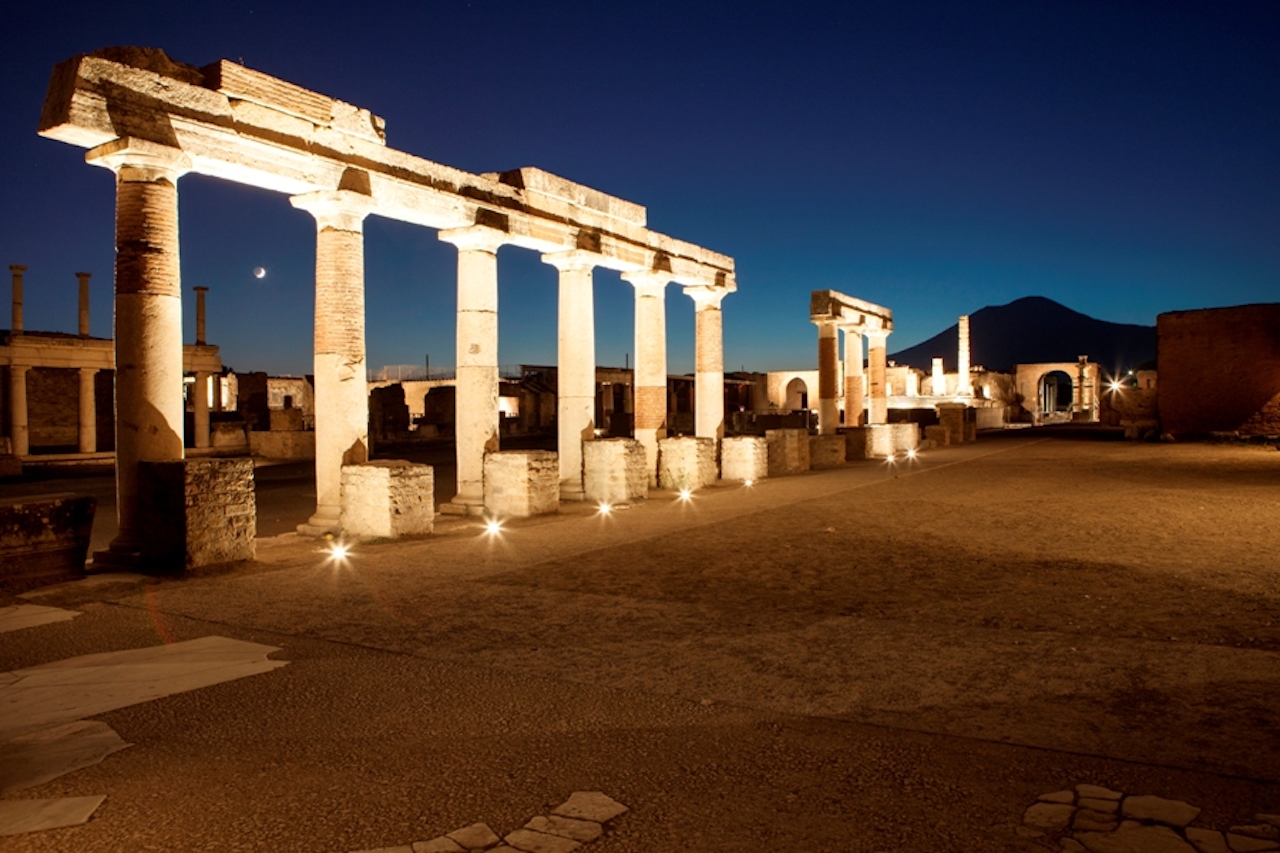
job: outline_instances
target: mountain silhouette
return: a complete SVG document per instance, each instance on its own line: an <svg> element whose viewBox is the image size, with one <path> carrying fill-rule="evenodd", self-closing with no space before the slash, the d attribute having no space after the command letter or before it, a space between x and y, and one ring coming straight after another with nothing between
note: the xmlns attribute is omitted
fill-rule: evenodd
<svg viewBox="0 0 1280 853"><path fill-rule="evenodd" d="M1076 362L1082 354L1105 370L1119 373L1156 359L1156 327L1113 323L1092 318L1044 297L1031 295L1000 306L988 306L970 315L971 365L1008 373L1017 364L1053 362ZM917 345L889 355L896 362L929 371L934 357L942 357L946 371L955 371L957 367L958 325L953 326Z"/></svg>

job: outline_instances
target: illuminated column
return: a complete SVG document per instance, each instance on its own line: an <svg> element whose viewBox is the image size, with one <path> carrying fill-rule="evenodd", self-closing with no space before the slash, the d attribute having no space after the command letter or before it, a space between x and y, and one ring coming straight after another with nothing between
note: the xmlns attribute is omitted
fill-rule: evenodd
<svg viewBox="0 0 1280 853"><path fill-rule="evenodd" d="M196 294L196 338L195 342L198 346L206 344L206 295L208 288L204 286L197 286L193 288Z"/></svg>
<svg viewBox="0 0 1280 853"><path fill-rule="evenodd" d="M933 357L931 367L931 388L933 396L942 396L946 394L945 372L942 357Z"/></svg>
<svg viewBox="0 0 1280 853"><path fill-rule="evenodd" d="M12 293L11 312L11 333L16 335L23 333L23 274L27 268L24 264L12 264L9 268L11 272Z"/></svg>
<svg viewBox="0 0 1280 853"><path fill-rule="evenodd" d="M193 412L194 446L198 448L207 448L210 443L209 392L209 385L210 373L196 371L192 392L193 396Z"/></svg>
<svg viewBox="0 0 1280 853"><path fill-rule="evenodd" d="M139 551L141 532L137 529L138 463L145 461L170 461L183 459L184 401L177 179L191 167L185 154L178 149L142 140L118 139L87 152L86 161L112 170L117 175L114 322L117 510L119 527L109 550L130 558Z"/></svg>
<svg viewBox="0 0 1280 853"><path fill-rule="evenodd" d="M506 241L506 233L483 226L472 226L439 232L439 239L453 244L458 250L456 338L455 439L457 471L457 492L451 507L454 511L477 514L482 511L484 503L483 476L485 453L499 450L498 286L496 252Z"/></svg>
<svg viewBox="0 0 1280 853"><path fill-rule="evenodd" d="M308 536L338 530L341 502L341 466L362 463L368 460L368 401L365 341L363 221L375 204L370 196L350 189L337 189L290 197L293 206L311 213L317 224L314 346L316 477L317 508L315 514L297 530Z"/></svg>
<svg viewBox="0 0 1280 853"><path fill-rule="evenodd" d="M29 433L26 377L31 366L19 365L11 365L9 369L10 386L9 390L10 412L10 434L13 454L21 456L29 453Z"/></svg>
<svg viewBox="0 0 1280 853"><path fill-rule="evenodd" d="M724 432L723 332L721 302L730 291L726 289L701 286L685 287L685 293L695 301L695 436L702 438L722 439Z"/></svg>
<svg viewBox="0 0 1280 853"><path fill-rule="evenodd" d="M1076 415L1076 419L1080 419L1083 414L1085 406L1085 393L1087 362L1088 356L1083 355L1078 357L1077 375L1075 383L1073 398L1073 409Z"/></svg>
<svg viewBox="0 0 1280 853"><path fill-rule="evenodd" d="M584 498L582 442L594 439L595 356L593 289L592 271L598 256L585 250L543 255L543 260L559 269L558 350L558 444L561 499L580 500Z"/></svg>
<svg viewBox="0 0 1280 853"><path fill-rule="evenodd" d="M864 397L863 340L860 332L850 327L844 327L844 360L845 368L844 375L845 425L851 427L861 426L864 422L866 405Z"/></svg>
<svg viewBox="0 0 1280 853"><path fill-rule="evenodd" d="M867 335L868 339L868 367L869 403L868 424L887 424L886 365L886 353L887 331L869 331Z"/></svg>
<svg viewBox="0 0 1280 853"><path fill-rule="evenodd" d="M665 290L670 274L659 272L624 273L623 278L632 283L635 289L635 346L636 358L634 382L634 437L645 449L651 487L657 484L658 441L666 436L668 405L665 312Z"/></svg>
<svg viewBox="0 0 1280 853"><path fill-rule="evenodd" d="M83 338L88 337L90 333L90 298L89 283L92 273L82 272L76 272L79 284L79 336Z"/></svg>
<svg viewBox="0 0 1280 853"><path fill-rule="evenodd" d="M838 347L838 330L836 324L831 321L817 322L818 333L819 434L834 435L838 428L838 386L839 382L838 369L839 356Z"/></svg>
<svg viewBox="0 0 1280 853"><path fill-rule="evenodd" d="M96 451L96 408L95 379L98 369L94 368L79 368L79 377L78 452L83 453L92 453Z"/></svg>
<svg viewBox="0 0 1280 853"><path fill-rule="evenodd" d="M970 375L971 358L970 341L970 327L968 315L961 315L958 321L958 382L956 396L973 396L973 391Z"/></svg>

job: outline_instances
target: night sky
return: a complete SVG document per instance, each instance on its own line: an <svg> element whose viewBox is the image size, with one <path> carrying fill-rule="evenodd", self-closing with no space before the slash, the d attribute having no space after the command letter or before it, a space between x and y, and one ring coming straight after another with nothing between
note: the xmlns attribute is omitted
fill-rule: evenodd
<svg viewBox="0 0 1280 853"><path fill-rule="evenodd" d="M897 325L890 351L916 344L983 306L1039 294L1104 320L1152 325L1160 311L1280 300L1280 3L1063 2L699 3L243 3L29 3L7 10L0 94L1 264L26 263L26 329L76 331L76 271L94 272L92 333L110 335L114 187L110 172L83 164L84 151L34 134L50 71L61 60L108 45L152 45L193 66L227 58L382 115L391 147L476 173L533 165L648 207L649 227L735 257L739 291L725 300L726 369L764 370L814 366L817 334L806 316L810 289L833 288L892 308ZM314 221L280 195L189 174L179 182L186 340L194 340L194 285L209 286L209 337L234 369L299 374L311 372ZM365 223L369 364L453 365L455 251L426 229L372 217ZM556 272L530 252L509 246L499 251L501 363L555 363ZM619 366L632 354L632 289L612 272L596 270L598 363ZM668 290L669 366L674 373L693 369L693 303L673 286Z"/></svg>

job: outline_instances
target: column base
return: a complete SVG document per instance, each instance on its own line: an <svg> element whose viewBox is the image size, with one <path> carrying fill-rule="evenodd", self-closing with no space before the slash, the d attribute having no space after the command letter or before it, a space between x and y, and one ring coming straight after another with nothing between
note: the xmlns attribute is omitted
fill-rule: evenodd
<svg viewBox="0 0 1280 853"><path fill-rule="evenodd" d="M560 485L560 501L586 501L586 496L585 489L582 483L576 482L562 481Z"/></svg>
<svg viewBox="0 0 1280 853"><path fill-rule="evenodd" d="M439 505L437 508L440 513L448 515L465 516L481 516L485 514L485 509L483 505L458 502L457 500Z"/></svg>
<svg viewBox="0 0 1280 853"><path fill-rule="evenodd" d="M142 567L142 558L140 549L136 546L117 546L113 543L108 549L93 552L93 558L91 567L86 567L93 572L120 571L138 572Z"/></svg>
<svg viewBox="0 0 1280 853"><path fill-rule="evenodd" d="M326 534L335 533L340 530L340 517L338 507L321 507L308 521L298 525L296 529L297 533L304 536L320 537Z"/></svg>

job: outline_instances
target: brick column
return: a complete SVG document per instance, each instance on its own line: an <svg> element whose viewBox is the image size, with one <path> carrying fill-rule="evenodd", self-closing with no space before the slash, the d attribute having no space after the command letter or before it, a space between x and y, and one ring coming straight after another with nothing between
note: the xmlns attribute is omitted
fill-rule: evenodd
<svg viewBox="0 0 1280 853"><path fill-rule="evenodd" d="M456 339L455 439L457 468L457 492L451 504L442 506L442 511L477 514L484 509L484 461L486 453L499 450L498 287L496 252L508 239L505 233L484 225L439 232L439 239L452 244L458 248Z"/></svg>
<svg viewBox="0 0 1280 853"><path fill-rule="evenodd" d="M887 424L886 357L887 332L870 330L867 334L868 340L868 379L869 403L868 424Z"/></svg>
<svg viewBox="0 0 1280 853"><path fill-rule="evenodd" d="M98 368L79 368L79 382L78 441L78 452L83 453L96 453L97 447L95 378L98 372Z"/></svg>
<svg viewBox="0 0 1280 853"><path fill-rule="evenodd" d="M206 344L206 294L209 287L201 286L197 286L193 288L196 295L196 337L195 342L198 346Z"/></svg>
<svg viewBox="0 0 1280 853"><path fill-rule="evenodd" d="M138 463L173 461L183 459L184 401L177 179L191 167L185 154L176 148L141 140L118 139L87 152L86 161L112 170L117 177L114 321L117 513L119 522L118 532L102 562L136 563L144 531L138 529Z"/></svg>
<svg viewBox="0 0 1280 853"><path fill-rule="evenodd" d="M866 404L864 394L864 372L863 341L861 332L851 327L844 327L844 377L845 425L849 427L861 426L865 422Z"/></svg>
<svg viewBox="0 0 1280 853"><path fill-rule="evenodd" d="M9 396L10 432L13 455L22 456L29 453L29 432L26 376L31 367L24 365L9 365Z"/></svg>
<svg viewBox="0 0 1280 853"><path fill-rule="evenodd" d="M20 264L10 264L12 293L11 304L11 333L16 335L23 333L23 275L27 267Z"/></svg>
<svg viewBox="0 0 1280 853"><path fill-rule="evenodd" d="M90 295L89 284L92 273L84 272L76 272L79 285L79 301L78 305L79 323L78 334L83 338L90 336Z"/></svg>
<svg viewBox="0 0 1280 853"><path fill-rule="evenodd" d="M585 499L582 442L595 439L595 354L593 280L592 271L598 256L585 250L543 255L544 262L556 267L559 273L557 404L560 495L562 500L581 500Z"/></svg>
<svg viewBox="0 0 1280 853"><path fill-rule="evenodd" d="M206 448L210 446L209 386L210 372L196 372L193 387L193 411L194 447L199 448Z"/></svg>
<svg viewBox="0 0 1280 853"><path fill-rule="evenodd" d="M697 437L719 439L724 437L723 329L720 303L729 290L721 288L690 286L684 291L695 301L695 433Z"/></svg>
<svg viewBox="0 0 1280 853"><path fill-rule="evenodd" d="M836 324L830 321L817 322L818 337L819 434L828 435L836 434L838 427L838 395L839 373L838 332Z"/></svg>
<svg viewBox="0 0 1280 853"><path fill-rule="evenodd" d="M657 485L658 441L666 437L668 409L665 310L665 289L670 277L668 273L647 271L623 274L623 278L635 287L634 341L636 358L633 389L634 393L634 437L646 450L646 467L652 487Z"/></svg>
<svg viewBox="0 0 1280 853"><path fill-rule="evenodd" d="M317 227L314 356L317 509L314 515L297 529L305 535L318 535L339 529L341 501L341 467L345 464L359 464L368 460L368 398L365 338L363 221L374 205L372 197L354 190L340 189L315 192L290 198L293 205L314 215Z"/></svg>

